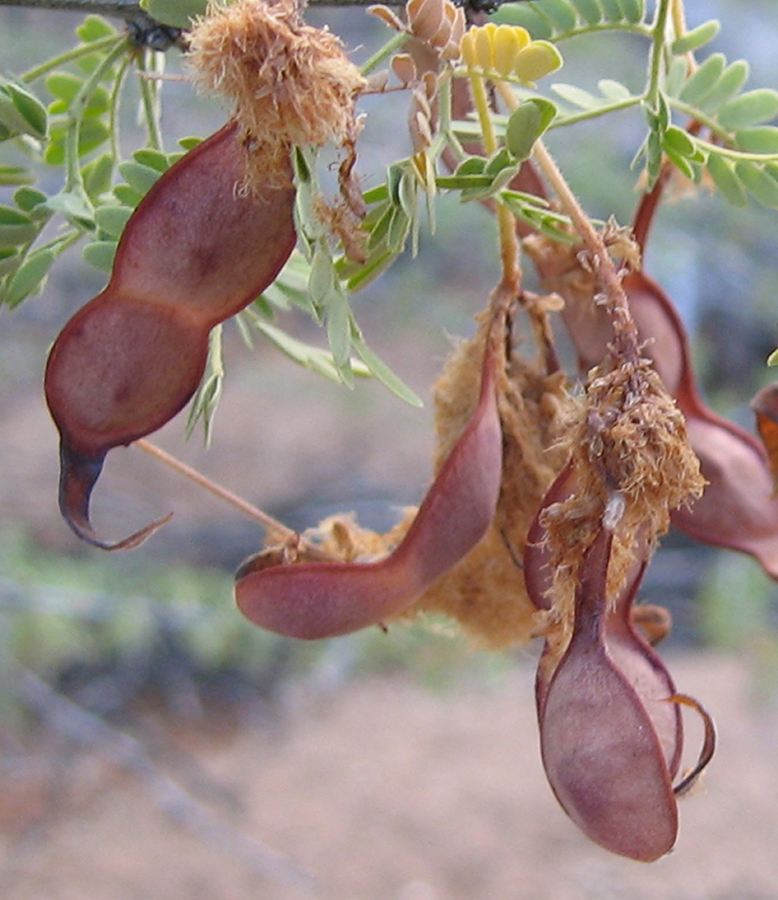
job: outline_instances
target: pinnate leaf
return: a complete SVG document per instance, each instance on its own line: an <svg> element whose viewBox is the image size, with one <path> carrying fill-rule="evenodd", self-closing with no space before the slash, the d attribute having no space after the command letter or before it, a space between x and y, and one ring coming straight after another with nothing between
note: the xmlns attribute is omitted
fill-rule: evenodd
<svg viewBox="0 0 778 900"><path fill-rule="evenodd" d="M721 125L730 130L738 130L769 121L778 115L778 92L771 89L763 88L747 92L729 101L720 109L718 117Z"/></svg>
<svg viewBox="0 0 778 900"><path fill-rule="evenodd" d="M675 40L670 47L673 54L680 55L698 50L716 37L720 30L721 26L718 20L713 19L703 23Z"/></svg>

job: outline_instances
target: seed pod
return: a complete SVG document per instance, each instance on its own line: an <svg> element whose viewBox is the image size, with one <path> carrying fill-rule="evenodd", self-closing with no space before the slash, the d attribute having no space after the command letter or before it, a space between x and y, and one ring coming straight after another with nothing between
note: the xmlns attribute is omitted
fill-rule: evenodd
<svg viewBox="0 0 778 900"><path fill-rule="evenodd" d="M541 752L549 783L564 809L589 838L613 852L641 861L652 861L668 852L675 843L678 824L677 808L671 780L679 761L682 737L673 684L660 661L630 626L628 613L643 567L610 613L606 608L607 570L613 538L612 533L603 528L586 555L581 569L572 639L549 684L540 712Z"/></svg>
<svg viewBox="0 0 778 900"><path fill-rule="evenodd" d="M494 338L490 338L485 352L479 401L474 414L442 466L404 539L390 555L379 561L362 563L318 562L273 566L266 568L240 567L235 589L237 604L245 616L257 625L280 634L303 639L315 639L345 634L392 618L403 613L428 586L463 557L483 537L493 519L500 486L502 462L502 435L497 407Z"/></svg>
<svg viewBox="0 0 778 900"><path fill-rule="evenodd" d="M209 332L215 325L244 308L272 282L294 248L293 193L288 162L268 172L268 183L258 194L241 190L247 150L233 121L184 156L159 179L133 213L122 235L108 286L69 320L51 348L45 378L46 399L61 436L60 510L71 528L85 541L108 550L136 546L162 523L156 522L117 544L98 540L89 521L89 499L109 448L128 444L156 430L178 413L196 391L206 363Z"/></svg>

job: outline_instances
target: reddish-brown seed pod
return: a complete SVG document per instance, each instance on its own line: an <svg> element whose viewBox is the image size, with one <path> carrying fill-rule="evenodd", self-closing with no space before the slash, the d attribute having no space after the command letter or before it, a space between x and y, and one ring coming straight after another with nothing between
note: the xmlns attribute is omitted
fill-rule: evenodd
<svg viewBox="0 0 778 900"><path fill-rule="evenodd" d="M755 436L712 412L703 402L696 386L687 334L673 303L659 285L643 272L634 272L625 277L624 286L645 356L650 360L685 419L689 443L700 461L701 473L708 483L701 497L671 512L672 524L698 540L752 554L773 578L778 578L778 500L773 492L773 477L765 450ZM567 292L561 287L567 303L563 315L583 368L588 369L603 360L612 336L612 326L604 308L592 305L591 300Z"/></svg>
<svg viewBox="0 0 778 900"><path fill-rule="evenodd" d="M573 637L548 686L540 710L541 753L550 785L564 809L589 838L612 852L642 861L652 861L670 851L675 843L678 825L677 807L671 779L680 757L681 732L672 683L660 661L632 630L628 612L643 568L612 611L606 608L607 569L614 535L603 528L587 553L580 569Z"/></svg>
<svg viewBox="0 0 778 900"><path fill-rule="evenodd" d="M696 387L686 333L670 300L658 285L642 273L634 273L625 280L625 286L642 339L653 339L646 352L653 357L656 368L685 418L690 443L700 460L701 473L708 483L702 496L688 506L673 511L671 515L674 525L701 541L746 552L756 557L773 579L778 577L778 501L773 493L773 478L765 451L755 436L712 412L703 402Z"/></svg>
<svg viewBox="0 0 778 900"><path fill-rule="evenodd" d="M401 615L428 586L456 563L483 537L493 519L500 487L502 463L502 438L496 395L494 337L488 342L483 365L479 402L472 417L441 468L404 539L389 556L377 562L310 562L239 570L235 588L237 604L245 616L259 626L284 635L305 639L316 639L345 634Z"/></svg>
<svg viewBox="0 0 778 900"><path fill-rule="evenodd" d="M89 522L89 500L107 451L153 432L180 411L196 390L206 364L209 330L253 301L275 278L292 251L296 239L293 220L294 195L288 162L268 172L267 186L253 193L242 189L247 150L233 121L177 161L154 185L129 219L119 244L109 285L67 322L50 352L45 379L46 400L61 437L60 509L71 527L82 539L108 550L136 546L161 524L156 522L119 543L98 540Z"/></svg>

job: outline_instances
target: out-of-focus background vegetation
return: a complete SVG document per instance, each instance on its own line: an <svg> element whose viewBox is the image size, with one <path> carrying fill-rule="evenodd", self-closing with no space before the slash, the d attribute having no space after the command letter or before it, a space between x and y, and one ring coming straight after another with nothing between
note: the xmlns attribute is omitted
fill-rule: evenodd
<svg viewBox="0 0 778 900"><path fill-rule="evenodd" d="M118 755L116 740L132 732L141 742L117 761L148 781L157 751L172 734L231 734L251 726L276 729L302 688L319 699L369 676L402 677L439 697L506 684L519 672L530 686L532 648L498 654L475 653L446 626L397 628L314 645L293 642L258 631L238 616L231 598L232 568L263 541L260 528L132 448L113 451L95 498L94 516L101 532L117 536L165 512L174 511L173 521L137 552L113 556L79 543L60 519L56 506L57 438L44 406L41 384L47 348L69 315L98 291L104 282L75 251L57 264L44 293L12 312L0 310L0 780L40 784L40 758L55 767L33 815L2 812L11 821L8 855L0 879L17 896L78 896L28 887L12 860L60 802L79 753ZM402 505L416 502L430 472L432 410L407 408L378 384L360 381L352 392L296 368L269 346L248 350L233 327L226 332L227 383L209 450L197 435L185 443L183 415L155 436L156 442L291 526L304 529L333 511L354 510L368 527L388 527ZM748 400L772 376L764 361L778 342L778 219L773 209L734 209L704 192L674 197L660 211L645 264L676 302L692 335L700 385L711 407L751 428ZM440 199L437 232L423 235L419 260L402 260L353 303L369 342L424 400L454 336L469 333L497 272L493 224L487 212ZM672 658L699 652L748 663L742 694L774 721L778 707L778 610L776 586L747 558L702 547L672 532L650 566L644 596L670 608L676 624L666 650ZM640 114L630 112L548 137L551 148L591 215L628 222L637 196L630 160L641 139ZM717 15L725 26L711 48L751 62L751 85L778 88L778 12L773 1L687 0L690 25ZM79 19L75 14L0 8L0 68L17 74L68 41ZM643 77L644 56L629 38L613 38L593 57L591 38L566 44L564 80L586 87L611 76L637 88ZM383 164L407 152L403 100L391 95L364 103L368 116L359 168L367 186L381 178ZM216 101L195 97L185 81L165 84L164 127L172 150L176 138L213 131L226 114ZM381 24L357 10L311 10L310 20L329 23L360 60L385 37ZM375 885L362 897L431 900L450 895L412 877L404 888ZM622 897L593 870L590 893L558 893L559 897ZM306 321L290 312L283 327L312 341L321 340ZM226 893L170 893L163 896L273 896L229 887ZM729 898L728 893L649 892L637 896ZM129 152L141 138L131 118L123 125L122 140ZM476 884L451 897L486 897ZM311 828L327 828L324 801ZM169 51L168 71L181 72L176 50ZM138 896L129 882L112 896ZM445 734L438 747L442 766L447 756ZM468 716L455 697L452 716Z"/></svg>

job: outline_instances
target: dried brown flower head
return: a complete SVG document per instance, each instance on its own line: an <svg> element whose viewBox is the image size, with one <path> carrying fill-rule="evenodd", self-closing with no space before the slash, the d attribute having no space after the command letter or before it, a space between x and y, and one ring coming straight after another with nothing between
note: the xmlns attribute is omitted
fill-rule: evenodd
<svg viewBox="0 0 778 900"><path fill-rule="evenodd" d="M290 146L313 143L320 146L330 141L340 144L351 141L358 130L355 123L355 99L366 83L356 66L348 59L338 38L327 30L308 25L303 21L297 0L239 0L231 5L213 4L191 31L189 60L196 82L205 88L222 94L234 100L236 116L249 139L285 154ZM248 181L255 181L249 172Z"/></svg>

